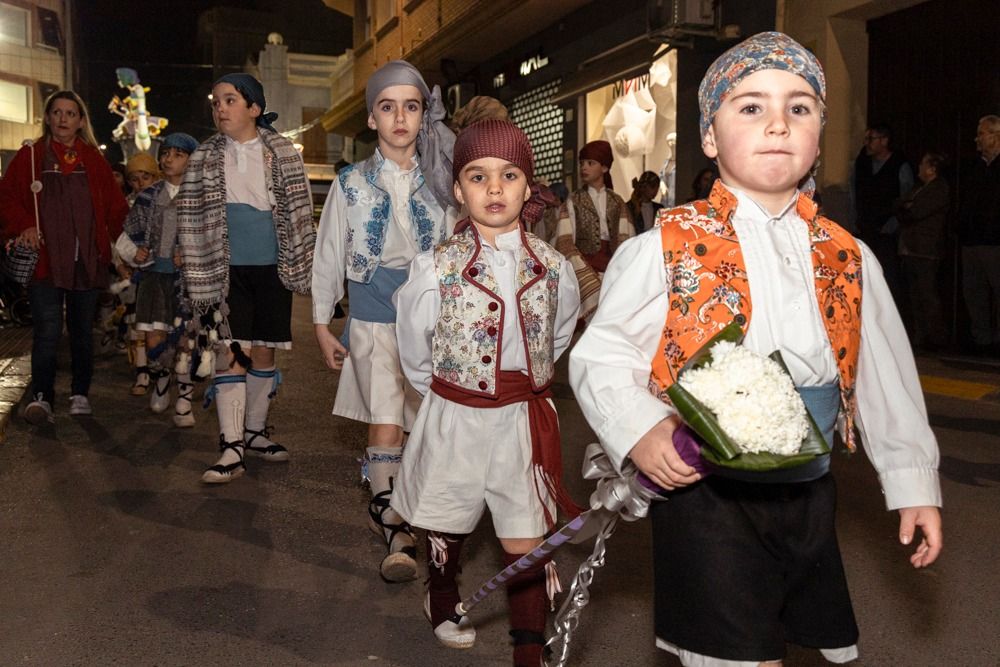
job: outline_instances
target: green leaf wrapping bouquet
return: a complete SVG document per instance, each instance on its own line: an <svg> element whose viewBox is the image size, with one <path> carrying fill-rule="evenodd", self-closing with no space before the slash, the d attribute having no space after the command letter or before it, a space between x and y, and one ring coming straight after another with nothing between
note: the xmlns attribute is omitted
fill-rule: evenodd
<svg viewBox="0 0 1000 667"><path fill-rule="evenodd" d="M804 404L778 351L764 357L742 346L743 334L739 325L734 322L726 326L689 359L666 392L686 427L696 434L701 457L711 465L738 470L761 472L796 467L828 453L831 449Z"/></svg>

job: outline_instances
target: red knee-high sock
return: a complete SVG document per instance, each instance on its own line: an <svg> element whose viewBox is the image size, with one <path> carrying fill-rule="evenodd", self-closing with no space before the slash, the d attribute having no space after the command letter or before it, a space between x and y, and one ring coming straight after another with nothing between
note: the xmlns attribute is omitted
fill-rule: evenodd
<svg viewBox="0 0 1000 667"><path fill-rule="evenodd" d="M431 623L434 628L456 615L455 607L461 600L455 576L460 572L459 560L462 544L467 536L428 531L425 539L428 558L428 588L430 596ZM442 564L435 562L435 553L439 560L445 560ZM437 548L443 544L439 540L443 540L444 549Z"/></svg>
<svg viewBox="0 0 1000 667"><path fill-rule="evenodd" d="M507 588L511 634L514 643L513 660L514 667L540 667L545 640L544 635L546 626L547 604L545 565L543 561L516 575L508 581ZM505 567L511 565L520 558L521 554L511 554L504 552Z"/></svg>

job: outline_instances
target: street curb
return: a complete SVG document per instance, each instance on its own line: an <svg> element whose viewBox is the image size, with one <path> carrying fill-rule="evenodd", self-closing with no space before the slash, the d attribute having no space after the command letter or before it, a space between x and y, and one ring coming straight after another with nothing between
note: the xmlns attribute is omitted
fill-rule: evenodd
<svg viewBox="0 0 1000 667"><path fill-rule="evenodd" d="M18 408L31 383L31 377L30 354L0 360L0 444L5 440L6 428L13 414Z"/></svg>

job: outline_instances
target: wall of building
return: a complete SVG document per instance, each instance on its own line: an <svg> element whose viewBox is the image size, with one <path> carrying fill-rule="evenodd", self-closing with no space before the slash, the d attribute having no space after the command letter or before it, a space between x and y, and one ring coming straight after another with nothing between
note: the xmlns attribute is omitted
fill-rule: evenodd
<svg viewBox="0 0 1000 667"><path fill-rule="evenodd" d="M21 45L0 39L0 81L17 86L26 86L29 102L25 122L17 122L0 118L0 152L16 151L25 139L38 137L42 131L42 119L44 99L48 92L67 87L65 53L68 46L69 31L66 25L63 0L1 0L0 5L4 9L25 11L28 20L27 45ZM38 8L55 11L61 25L63 50L44 45L42 31L39 21Z"/></svg>
<svg viewBox="0 0 1000 667"><path fill-rule="evenodd" d="M919 4L925 0L778 0L777 29L784 31L815 53L824 67L828 86L827 121L821 144L820 168L817 179L826 210L834 219L850 221L849 185L850 169L860 148L867 122L868 96L869 45L866 24L868 20Z"/></svg>

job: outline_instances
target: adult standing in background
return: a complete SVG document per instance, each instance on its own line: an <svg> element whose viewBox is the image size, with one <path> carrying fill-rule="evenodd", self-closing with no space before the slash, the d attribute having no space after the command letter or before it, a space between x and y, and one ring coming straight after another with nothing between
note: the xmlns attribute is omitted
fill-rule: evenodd
<svg viewBox="0 0 1000 667"><path fill-rule="evenodd" d="M912 169L902 154L892 149L892 131L886 124L872 124L865 132L863 149L856 159L852 179L852 190L855 207L857 225L860 238L871 247L881 265L887 282L898 306L904 303L898 264L898 251L899 227L893 208L895 201L910 191L915 183Z"/></svg>
<svg viewBox="0 0 1000 667"><path fill-rule="evenodd" d="M86 106L76 93L65 89L50 95L44 106L44 125L42 138L18 152L0 184L0 212L5 236L19 238L19 242L39 250L39 258L28 290L33 320L32 371L32 401L25 407L24 416L32 425L52 421L58 344L62 333L64 306L70 341L72 376L69 414L92 415L88 395L93 372L93 326L99 292L108 286L112 241L120 235L128 206L109 165L97 147ZM37 199L41 235L36 231L36 213L32 187L34 180L42 184Z"/></svg>
<svg viewBox="0 0 1000 667"><path fill-rule="evenodd" d="M1000 159L1000 115L987 115L980 119L975 142L980 156L966 172L962 181L960 209L960 239L963 273L963 295L969 315L972 340L976 352L995 351L1000 344L1000 326L996 323L1000 312Z"/></svg>
<svg viewBox="0 0 1000 667"><path fill-rule="evenodd" d="M639 177L632 180L633 191L627 204L635 230L636 235L652 228L656 221L657 212L664 206L655 201L660 192L660 178L655 172L647 171L642 173Z"/></svg>
<svg viewBox="0 0 1000 667"><path fill-rule="evenodd" d="M946 160L941 154L931 152L924 155L917 170L920 184L900 199L895 209L900 226L899 246L900 266L908 300L909 323L913 347L932 351L946 344L947 336L937 278L944 241L946 223L950 206L950 187L941 174Z"/></svg>

